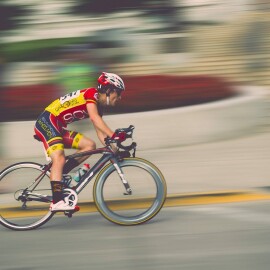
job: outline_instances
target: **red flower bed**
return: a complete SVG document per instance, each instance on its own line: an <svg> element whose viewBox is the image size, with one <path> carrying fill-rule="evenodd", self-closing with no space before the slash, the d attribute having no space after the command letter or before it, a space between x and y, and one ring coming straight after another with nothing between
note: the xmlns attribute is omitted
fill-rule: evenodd
<svg viewBox="0 0 270 270"><path fill-rule="evenodd" d="M149 76L140 76L124 77L127 91L124 92L122 98L117 107L109 109L108 113L121 113L146 111L171 108L199 104L218 100L230 97L234 95L233 87L227 82L219 78L206 76L170 76L153 75ZM1 112L0 121L25 120L34 120L50 102L59 97L60 93L57 86L49 84L48 85L14 86L1 89L1 100L0 104Z"/></svg>
<svg viewBox="0 0 270 270"><path fill-rule="evenodd" d="M37 118L39 114L43 111L45 107L55 99L58 98L60 93L57 86L50 84L44 85L17 86L6 87L1 90L1 95L0 106L1 108L0 121L30 120L33 120Z"/></svg>
<svg viewBox="0 0 270 270"><path fill-rule="evenodd" d="M136 76L123 78L125 83L127 91L124 92L122 99L116 107L109 110L114 113L147 111L185 106L193 105L215 101L231 97L235 94L233 87L227 82L220 78L207 76L170 76L153 75L149 76Z"/></svg>

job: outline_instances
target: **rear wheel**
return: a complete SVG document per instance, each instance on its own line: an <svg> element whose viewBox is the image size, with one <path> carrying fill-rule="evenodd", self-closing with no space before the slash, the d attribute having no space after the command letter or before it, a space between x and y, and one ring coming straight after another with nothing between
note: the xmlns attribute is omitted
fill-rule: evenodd
<svg viewBox="0 0 270 270"><path fill-rule="evenodd" d="M43 170L43 166L39 164L30 162L25 162L12 165L3 170L0 174L0 223L6 227L15 230L30 230L39 227L48 221L54 214L49 210L49 206L52 200L52 194L50 184L50 173Z"/></svg>
<svg viewBox="0 0 270 270"><path fill-rule="evenodd" d="M158 168L148 161L138 158L127 158L120 162L119 163L125 179L128 183L132 191L132 195L127 195L123 184L115 167L111 164L107 165L98 175L94 185L93 196L99 212L108 220L117 224L124 225L135 225L143 223L151 219L161 210L166 198L166 183L162 174L158 169Z"/></svg>

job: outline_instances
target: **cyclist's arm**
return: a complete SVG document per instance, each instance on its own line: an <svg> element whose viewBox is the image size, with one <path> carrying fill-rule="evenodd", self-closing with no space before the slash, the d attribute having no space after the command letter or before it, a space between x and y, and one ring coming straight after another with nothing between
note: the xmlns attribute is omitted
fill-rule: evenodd
<svg viewBox="0 0 270 270"><path fill-rule="evenodd" d="M87 112L88 110L89 117L95 128L96 129L97 135L102 144L104 145L104 140L106 136L112 137L113 133L114 133L107 125L99 114L98 111L96 104L92 103L88 103L90 104L87 104Z"/></svg>
<svg viewBox="0 0 270 270"><path fill-rule="evenodd" d="M101 143L105 146L105 144L104 140L107 136L102 132L100 130L96 129L96 132L99 139Z"/></svg>

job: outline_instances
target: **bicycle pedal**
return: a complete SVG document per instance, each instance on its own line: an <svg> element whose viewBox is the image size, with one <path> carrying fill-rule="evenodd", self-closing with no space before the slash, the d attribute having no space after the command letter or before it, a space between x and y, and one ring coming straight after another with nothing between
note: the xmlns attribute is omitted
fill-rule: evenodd
<svg viewBox="0 0 270 270"><path fill-rule="evenodd" d="M80 209L80 208L77 204L75 208L75 209L67 211L64 211L64 215L70 218L71 218L74 213L79 211Z"/></svg>
<svg viewBox="0 0 270 270"><path fill-rule="evenodd" d="M66 216L69 218L71 218L73 214L73 212L69 211L65 211L64 214Z"/></svg>

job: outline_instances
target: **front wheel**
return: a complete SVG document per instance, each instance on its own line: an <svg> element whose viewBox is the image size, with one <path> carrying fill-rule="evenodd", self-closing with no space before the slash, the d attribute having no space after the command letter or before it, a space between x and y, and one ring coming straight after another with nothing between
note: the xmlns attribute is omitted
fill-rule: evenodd
<svg viewBox="0 0 270 270"><path fill-rule="evenodd" d="M52 199L52 195L49 176L49 171L44 171L42 165L30 162L22 162L9 166L0 173L0 223L9 229L18 230L30 230L39 227L50 219L54 214L49 209L49 205Z"/></svg>
<svg viewBox="0 0 270 270"><path fill-rule="evenodd" d="M94 200L99 211L105 218L114 223L122 225L135 225L143 223L153 218L161 209L165 201L167 188L165 180L162 174L156 166L146 160L139 158L127 158L119 163L125 179L128 183L132 191L131 195L128 196L122 181L116 169L113 164L107 165L98 175L94 185L93 194Z"/></svg>

